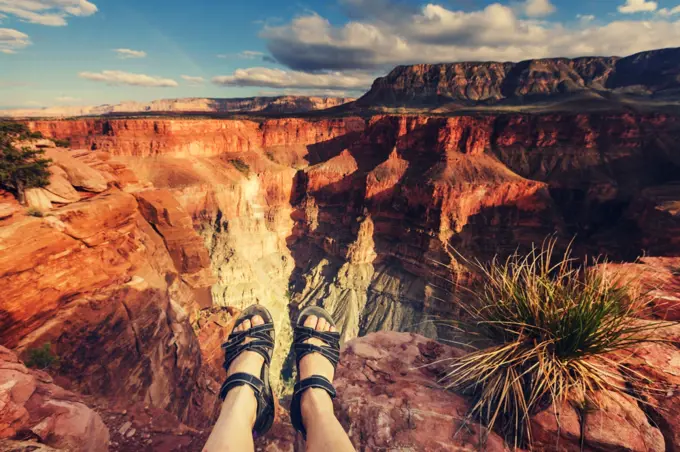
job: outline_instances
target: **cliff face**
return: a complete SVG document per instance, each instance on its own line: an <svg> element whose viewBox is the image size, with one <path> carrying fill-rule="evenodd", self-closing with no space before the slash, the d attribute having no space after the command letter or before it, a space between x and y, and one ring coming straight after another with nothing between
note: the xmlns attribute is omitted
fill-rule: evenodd
<svg viewBox="0 0 680 452"><path fill-rule="evenodd" d="M659 93L680 87L677 76L680 71L680 49L664 49L634 55L626 58L608 57L592 57L571 59L561 58L530 60L518 63L476 62L433 64L424 64L397 67L386 76L376 80L370 91L356 102L361 106L433 106L449 102L460 101L470 104L487 101L511 100L533 95L548 96L587 91L619 91L634 90L641 94Z"/></svg>
<svg viewBox="0 0 680 452"><path fill-rule="evenodd" d="M420 321L430 314L449 314L446 301L459 278L464 278L451 247L466 255L484 258L538 242L554 232L567 241L576 235L579 252L606 253L616 258L632 259L645 252L662 253L662 242L648 239L655 234L651 223L637 224L634 218L659 212L657 199L644 190L676 180L680 163L676 145L680 124L674 115L545 114L472 117L376 116L368 120L353 118L313 121L292 119L257 122L229 120L92 120L30 123L31 127L53 137L70 138L76 146L107 150L141 179L172 192L205 240L218 281L212 290L215 303L240 308L254 302L267 303L281 320L281 342L289 341L287 327L288 309L320 302L337 312L346 338L382 329L415 329L436 335L432 325Z"/></svg>
<svg viewBox="0 0 680 452"><path fill-rule="evenodd" d="M34 117L69 117L120 114L143 113L179 113L183 114L198 113L207 114L230 113L292 114L328 109L353 101L354 98L301 96L280 96L276 97L259 97L236 99L202 98L163 99L147 103L133 102L125 102L113 105L88 106L82 107L52 107L41 109L0 110L0 116L23 118Z"/></svg>
<svg viewBox="0 0 680 452"><path fill-rule="evenodd" d="M182 157L190 156L207 157L230 153L260 151L283 146L290 148L302 147L326 142L361 131L364 127L364 121L358 118L350 118L342 120L323 120L314 122L298 119L281 119L258 122L243 120L186 120L174 119L124 120L94 119L66 121L40 121L28 122L31 128L53 138L70 139L72 147L76 149L105 150L113 155L143 157L165 154Z"/></svg>
<svg viewBox="0 0 680 452"><path fill-rule="evenodd" d="M22 208L0 221L0 276L3 292L0 302L0 342L25 356L48 342L60 362L60 372L71 380L75 388L114 404L140 402L173 412L180 418L195 424L206 422L212 415L214 397L203 400L212 383L202 374L199 344L190 324L190 315L203 303L211 304L209 290L213 280L207 251L193 228L191 219L168 191L145 191L136 183L126 183L122 166L88 153L75 160L68 151L51 149L53 174L65 174L56 187L69 186L78 199L64 200L45 206L40 217L27 216ZM85 181L83 174L98 174L105 182L100 194L74 189ZM55 190L55 184L50 184L44 191Z"/></svg>
<svg viewBox="0 0 680 452"><path fill-rule="evenodd" d="M334 312L346 340L381 330L420 332L431 337L446 338L448 332L427 321L434 315L453 317L451 298L466 296L456 288L470 277L455 253L481 260L530 246L555 233L562 247L574 237L577 254L604 254L623 261L646 255L676 256L680 251L674 232L678 230L677 218L680 123L677 116L666 114L550 114L537 115L437 116L382 116L320 120L284 119L258 122L239 120L127 120L99 119L29 122L30 127L54 138L69 138L78 152L53 151L58 168L44 196L58 193L62 200L52 201L52 217L26 218L18 207L0 196L3 246L0 275L10 297L0 312L2 343L24 350L49 340L71 359L67 372L84 376L75 383L91 392L119 398L124 394L170 411L197 425L213 413L208 388L200 383L222 375L201 361L216 364L221 360L218 346L237 310L257 302L269 307L277 321L277 351L272 365L277 393L284 393L290 373L286 360L291 338L289 318L305 305L321 304ZM187 321L201 309L196 326L203 353ZM639 426L658 440L658 431L642 421ZM211 304L228 307L229 315L206 309ZM125 380L113 381L114 369L124 369ZM355 420L360 407L345 407ZM553 426L545 424L546 437L554 437ZM417 440L402 431L404 444ZM670 293L668 312L677 310ZM675 274L671 268L663 274L672 281ZM376 445L385 443L381 436L371 439Z"/></svg>

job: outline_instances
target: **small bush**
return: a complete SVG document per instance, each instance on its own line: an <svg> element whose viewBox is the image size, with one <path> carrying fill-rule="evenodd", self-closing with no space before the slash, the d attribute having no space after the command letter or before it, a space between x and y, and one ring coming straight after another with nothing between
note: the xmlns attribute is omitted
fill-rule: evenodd
<svg viewBox="0 0 680 452"><path fill-rule="evenodd" d="M250 171L250 169L249 165L244 162L240 159L232 159L228 161L240 172L246 175L248 175Z"/></svg>
<svg viewBox="0 0 680 452"><path fill-rule="evenodd" d="M27 215L35 217L44 217L44 212L41 210L35 207L29 207L26 211Z"/></svg>
<svg viewBox="0 0 680 452"><path fill-rule="evenodd" d="M59 363L59 357L51 352L51 343L46 343L41 347L28 350L28 359L26 362L27 367L43 370L50 368L57 367Z"/></svg>
<svg viewBox="0 0 680 452"><path fill-rule="evenodd" d="M16 196L20 202L24 201L24 193L27 188L43 187L49 184L50 173L48 168L52 160L44 159L44 150L19 149L15 148L12 143L20 134L31 135L23 124L4 122L0 122L0 188L8 191Z"/></svg>
<svg viewBox="0 0 680 452"><path fill-rule="evenodd" d="M628 393L627 384L638 380L642 386L642 378L635 379L633 371L606 355L611 352L632 347L651 340L652 332L660 327L660 322L641 322L637 320L649 307L652 300L642 295L629 295L617 277L592 267L587 268L571 258L569 249L563 256L554 256L555 241L551 241L523 256L516 253L503 262L495 258L489 265L462 259L482 276L470 291L475 301L460 304L466 318L454 325L473 351L451 361L444 379L447 387L473 397L471 416L501 430L517 445L526 446L531 444L530 416L553 403L558 405L574 397L582 401L595 391L606 390L622 393ZM626 382L619 372L626 374Z"/></svg>
<svg viewBox="0 0 680 452"><path fill-rule="evenodd" d="M70 139L56 139L52 141L56 144L54 145L61 148L70 148L71 144L71 143Z"/></svg>
<svg viewBox="0 0 680 452"><path fill-rule="evenodd" d="M43 139L44 137L42 133L38 131L34 132L29 131L25 131L20 135L20 139L24 140L29 139Z"/></svg>

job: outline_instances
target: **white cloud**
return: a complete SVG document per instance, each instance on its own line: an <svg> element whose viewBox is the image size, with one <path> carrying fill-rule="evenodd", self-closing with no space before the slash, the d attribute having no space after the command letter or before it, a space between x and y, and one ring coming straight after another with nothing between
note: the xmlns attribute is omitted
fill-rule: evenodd
<svg viewBox="0 0 680 452"><path fill-rule="evenodd" d="M246 50L241 52L232 54L218 54L216 58L225 59L235 58L252 60L255 59L266 59L267 55L263 52L257 51Z"/></svg>
<svg viewBox="0 0 680 452"><path fill-rule="evenodd" d="M230 76L218 76L211 79L214 84L225 86L256 87L279 88L310 89L353 90L364 90L369 87L374 79L373 75L362 73L344 73L334 72L318 74L260 67L244 69L238 69Z"/></svg>
<svg viewBox="0 0 680 452"><path fill-rule="evenodd" d="M280 26L265 26L260 35L265 39L272 57L278 62L295 71L314 72L356 70L388 70L396 65L407 64L467 61L517 61L534 58L557 57L573 57L593 55L628 55L641 51L680 45L680 21L656 19L647 21L619 20L603 24L596 21L565 23L520 18L513 8L496 3L476 11L460 11L431 3L410 14L378 16L368 14L366 8L359 10L366 16L337 26L318 14L308 13ZM342 0L356 6L369 0ZM384 4L389 0L379 0Z"/></svg>
<svg viewBox="0 0 680 452"><path fill-rule="evenodd" d="M237 55L241 58L246 59L252 59L261 58L265 55L263 52L246 50L246 51L241 52Z"/></svg>
<svg viewBox="0 0 680 452"><path fill-rule="evenodd" d="M137 74L120 71L105 70L99 73L87 72L80 72L79 77L93 81L106 83L113 86L127 85L131 86L152 87L177 87L178 83L174 80L167 78L163 78L156 76L152 76L144 74Z"/></svg>
<svg viewBox="0 0 680 452"><path fill-rule="evenodd" d="M594 21L596 17L593 15L587 15L577 14L576 17L578 19L583 23L586 23Z"/></svg>
<svg viewBox="0 0 680 452"><path fill-rule="evenodd" d="M115 51L121 59L130 59L145 58L148 54L146 52L123 48L113 49L114 53Z"/></svg>
<svg viewBox="0 0 680 452"><path fill-rule="evenodd" d="M13 16L23 21L31 23L49 26L66 26L68 16L90 16L98 11L97 6L87 0L0 0L0 12Z"/></svg>
<svg viewBox="0 0 680 452"><path fill-rule="evenodd" d="M181 75L181 78L186 81L191 85L197 86L198 85L202 85L205 81L204 77L196 76Z"/></svg>
<svg viewBox="0 0 680 452"><path fill-rule="evenodd" d="M666 8L661 8L663 9L658 10L658 14L663 17L666 17L671 16L676 14L680 14L680 5L670 9Z"/></svg>
<svg viewBox="0 0 680 452"><path fill-rule="evenodd" d="M548 0L527 0L521 4L521 10L526 16L531 17L544 17L550 15L556 11L556 7Z"/></svg>
<svg viewBox="0 0 680 452"><path fill-rule="evenodd" d="M652 12L657 11L658 3L654 1L642 0L626 0L626 3L623 5L618 7L618 11L624 14L628 14L644 12Z"/></svg>
<svg viewBox="0 0 680 452"><path fill-rule="evenodd" d="M24 48L30 45L31 43L29 36L17 30L5 28L0 28L0 53L7 54L11 54L16 53L16 51Z"/></svg>

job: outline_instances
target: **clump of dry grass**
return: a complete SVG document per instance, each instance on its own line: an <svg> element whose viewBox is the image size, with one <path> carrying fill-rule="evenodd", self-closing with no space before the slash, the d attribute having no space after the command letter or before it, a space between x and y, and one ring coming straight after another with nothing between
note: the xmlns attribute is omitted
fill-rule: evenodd
<svg viewBox="0 0 680 452"><path fill-rule="evenodd" d="M643 294L629 294L616 275L581 264L571 257L570 250L559 256L555 252L555 241L551 240L524 256L516 253L503 261L497 258L485 265L477 261L464 261L482 277L470 290L474 300L471 304L460 303L466 318L459 322L449 322L474 350L451 362L443 381L449 389L473 396L471 416L513 438L515 446L531 447L530 416L551 404L558 406L575 395L583 400L595 391L601 390L628 393L632 379L644 384L642 377L611 357L611 352L630 348L652 339L652 332L660 327L660 322L642 322L638 320L649 308L652 300Z"/></svg>

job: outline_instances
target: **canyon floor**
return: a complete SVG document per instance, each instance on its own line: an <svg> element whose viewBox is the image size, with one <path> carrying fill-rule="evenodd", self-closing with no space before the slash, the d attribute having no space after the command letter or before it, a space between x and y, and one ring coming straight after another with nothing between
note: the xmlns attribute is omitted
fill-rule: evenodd
<svg viewBox="0 0 680 452"><path fill-rule="evenodd" d="M44 148L52 161L50 185L26 192L32 215L9 194L0 193L0 278L3 287L0 308L0 343L8 349L0 365L11 386L0 391L0 438L37 439L58 450L115 450L199 450L217 413L216 393L222 378L220 346L239 310L255 302L267 306L276 318L277 346L273 364L276 391L284 401L293 384L290 321L302 307L319 304L332 311L343 333L343 361L338 374L338 412L359 450L505 450L509 447L497 433L484 434L480 426L458 433L470 401L437 385L437 368L413 369L462 352L434 340L447 341L449 332L431 320L458 316L454 302L469 295L459 288L472 276L458 255L485 260L555 238L561 248L572 242L577 256L605 255L627 272L643 276L642 285L659 282L655 318L680 320L680 116L669 112L623 112L457 115L389 115L267 119L111 118L29 121L28 127L49 139L30 143ZM573 410L561 406L562 426L546 415L534 420L543 450L579 450L582 439L586 450L665 451L680 447L677 390L671 388L653 413L629 399L610 404L584 424ZM679 383L677 331L670 329L667 344L641 347L632 358L640 370L672 388ZM86 417L95 446L69 433L68 417L58 413L45 422L44 409L53 399ZM284 411L272 435L258 443L259 450L298 450ZM47 343L60 365L38 374L19 363ZM70 148L55 148L51 140L69 140Z"/></svg>

